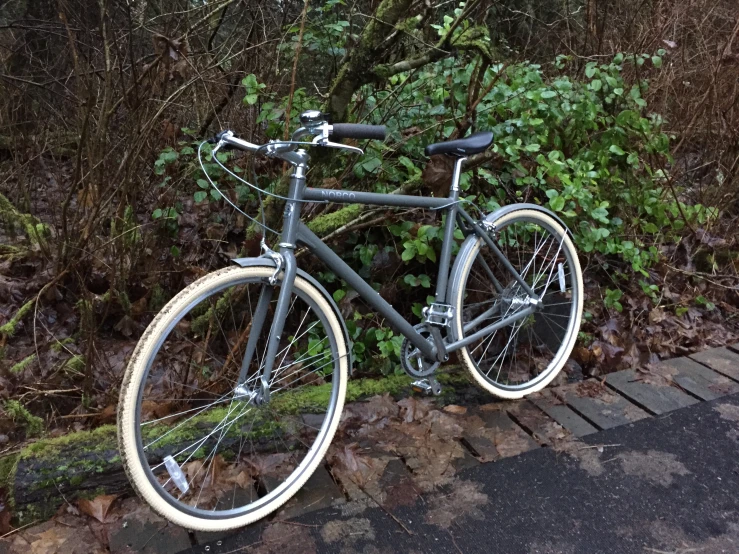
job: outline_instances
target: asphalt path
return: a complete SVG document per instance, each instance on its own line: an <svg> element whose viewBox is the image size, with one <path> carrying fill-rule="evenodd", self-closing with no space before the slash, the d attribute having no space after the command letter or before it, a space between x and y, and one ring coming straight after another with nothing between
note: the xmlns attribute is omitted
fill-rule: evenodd
<svg viewBox="0 0 739 554"><path fill-rule="evenodd" d="M493 463L481 464L458 473L454 483L425 496L405 495L401 487L390 509L369 501L348 503L308 514L286 522L261 522L227 537L182 552L220 554L241 552L293 554L314 553L370 554L391 553L537 553L546 554L739 553L739 394L681 409L660 416L591 435L567 447L566 453L545 447Z"/></svg>

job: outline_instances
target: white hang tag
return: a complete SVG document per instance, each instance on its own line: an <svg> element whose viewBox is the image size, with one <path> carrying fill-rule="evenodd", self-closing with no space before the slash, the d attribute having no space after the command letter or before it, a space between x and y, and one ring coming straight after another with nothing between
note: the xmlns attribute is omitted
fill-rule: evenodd
<svg viewBox="0 0 739 554"><path fill-rule="evenodd" d="M166 456L163 460L170 477L180 491L184 494L189 490L189 485L178 463L174 460L172 456Z"/></svg>
<svg viewBox="0 0 739 554"><path fill-rule="evenodd" d="M566 290L566 284L565 277L564 268L562 263L558 263L558 273L560 290L563 294Z"/></svg>

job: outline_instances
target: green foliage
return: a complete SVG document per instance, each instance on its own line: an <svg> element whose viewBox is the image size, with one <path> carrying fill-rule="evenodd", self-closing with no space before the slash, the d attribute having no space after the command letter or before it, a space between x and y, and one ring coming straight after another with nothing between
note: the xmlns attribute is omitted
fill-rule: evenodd
<svg viewBox="0 0 739 554"><path fill-rule="evenodd" d="M152 219L159 220L162 224L162 228L165 229L172 234L176 234L179 228L178 218L182 209L180 206L178 211L178 206L170 206L172 207L160 208L155 209L152 213Z"/></svg>
<svg viewBox="0 0 739 554"><path fill-rule="evenodd" d="M614 309L618 312L622 312L623 307L619 300L624 296L622 291L618 289L614 290L610 289L606 289L606 293L604 299L604 305L610 309Z"/></svg>
<svg viewBox="0 0 739 554"><path fill-rule="evenodd" d="M12 374L21 374L25 369L27 367L36 360L36 355L35 353L28 356L19 362L12 366L9 370Z"/></svg>
<svg viewBox="0 0 739 554"><path fill-rule="evenodd" d="M702 295L699 295L695 300L696 304L703 307L708 310L711 311L715 309L716 308L715 304L707 299Z"/></svg>
<svg viewBox="0 0 739 554"><path fill-rule="evenodd" d="M648 87L646 79L631 84L623 76L627 64L660 66L662 50L654 56L618 54L608 63L588 62L582 78L575 78L567 56L560 56L550 68L530 63L494 64L483 78L482 86L491 88L477 106L476 127L495 132L494 150L500 171L483 170L462 186L473 202L491 211L501 205L524 200L543 204L560 215L574 232L578 248L584 253L598 252L629 264L632 270L646 276L646 269L660 257L655 243L679 236L687 223L702 224L716 215L716 211L680 202L667 190L670 136L663 132L661 116L647 113L644 94ZM436 129L405 141L401 150L405 160L419 157L423 146L450 134L467 109L469 81L473 78L477 61L461 65L458 60L442 60L412 74L395 75L388 81L401 92L365 89L367 106L373 108L394 93L406 108L397 111L388 125L390 129ZM415 177L413 171L400 174L407 166L383 159L383 168L396 164L392 182ZM415 239L404 242L404 259L411 260L419 254Z"/></svg>
<svg viewBox="0 0 739 554"><path fill-rule="evenodd" d="M266 85L258 82L257 77L253 74L249 74L241 81L246 90L246 94L243 99L243 103L247 105L253 105L257 103L261 91L266 88Z"/></svg>
<svg viewBox="0 0 739 554"><path fill-rule="evenodd" d="M414 259L420 263L427 261L436 262L437 258L435 246L440 248L442 229L428 225L421 226L416 229L414 223L410 221L406 221L400 224L389 227L390 232L395 236L401 239L403 248L401 257L403 261L410 261Z"/></svg>

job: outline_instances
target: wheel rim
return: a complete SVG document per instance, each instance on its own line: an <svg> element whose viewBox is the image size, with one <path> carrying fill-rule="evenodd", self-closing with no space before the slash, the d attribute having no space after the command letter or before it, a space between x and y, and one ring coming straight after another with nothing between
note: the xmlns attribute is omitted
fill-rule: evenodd
<svg viewBox="0 0 739 554"><path fill-rule="evenodd" d="M257 407L247 396L235 394L233 390L243 357L247 318L253 314L260 290L268 284L265 278L245 277L202 292L166 326L148 357L138 391L135 419L138 462L144 469L149 482L161 497L181 512L203 519L228 519L251 513L280 498L307 471L311 471L325 441L330 440L331 421L336 417L340 378L338 349L329 321L316 304L296 283L270 382L271 397L268 403ZM271 319L268 313L248 375L247 385L256 385L256 369L262 365ZM212 368L222 361L221 375L203 375L203 368ZM158 395L166 404L153 407L147 401ZM183 352L188 360L178 372L169 367L179 361L182 365ZM187 486L177 484L177 469L182 473ZM167 385L182 396L166 397ZM176 463L174 467L166 465L165 456L169 454ZM275 304L280 285L273 292L271 306ZM207 398L193 396L193 390L208 394ZM174 404L179 410L164 414ZM182 339L188 334L200 341ZM241 310L242 317L235 315L234 309Z"/></svg>
<svg viewBox="0 0 739 554"><path fill-rule="evenodd" d="M539 295L546 290L542 308L531 315L481 338L466 347L464 353L479 375L495 388L512 393L521 392L535 387L556 373L564 364L572 348L578 317L580 289L573 250L560 231L539 217L515 216L498 224L498 246L532 289ZM470 254L473 260L461 283L459 298L458 331L462 338L526 307L526 293L489 249L481 238L473 244ZM491 275L496 277L501 290L495 287Z"/></svg>

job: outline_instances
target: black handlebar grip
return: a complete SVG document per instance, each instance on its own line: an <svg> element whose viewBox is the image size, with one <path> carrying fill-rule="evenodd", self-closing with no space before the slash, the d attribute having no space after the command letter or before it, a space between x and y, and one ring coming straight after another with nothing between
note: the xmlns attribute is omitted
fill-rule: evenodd
<svg viewBox="0 0 739 554"><path fill-rule="evenodd" d="M386 136L386 127L383 125L372 125L354 124L342 123L340 124L334 124L331 134L335 139L368 139L385 140Z"/></svg>

